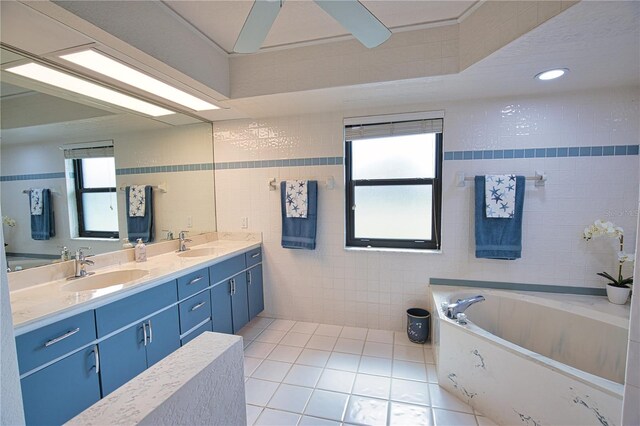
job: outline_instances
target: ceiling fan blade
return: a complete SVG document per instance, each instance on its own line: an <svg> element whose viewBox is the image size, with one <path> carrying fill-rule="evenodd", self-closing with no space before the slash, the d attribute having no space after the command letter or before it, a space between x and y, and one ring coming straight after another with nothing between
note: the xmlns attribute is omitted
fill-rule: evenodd
<svg viewBox="0 0 640 426"><path fill-rule="evenodd" d="M320 7L337 21L364 45L368 48L372 48L381 44L391 36L391 31L378 20L366 7L356 0L314 0Z"/></svg>
<svg viewBox="0 0 640 426"><path fill-rule="evenodd" d="M258 51L263 43L280 10L284 0L256 0L253 5L240 33L234 47L234 52L241 53L253 53Z"/></svg>

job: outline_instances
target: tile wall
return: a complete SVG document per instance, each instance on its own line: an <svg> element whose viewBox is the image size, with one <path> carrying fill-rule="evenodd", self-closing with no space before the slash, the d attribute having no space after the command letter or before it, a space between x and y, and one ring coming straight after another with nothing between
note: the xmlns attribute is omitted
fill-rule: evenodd
<svg viewBox="0 0 640 426"><path fill-rule="evenodd" d="M629 252L635 244L638 192L639 90L620 88L541 97L520 97L418 105L400 109L341 111L316 114L214 123L215 162L216 170L217 227L231 231L240 230L241 218L247 217L250 231L263 231L265 258L265 291L266 313L280 318L399 330L404 326L405 309L415 306L429 307L428 282L430 277L453 278L596 287L604 285L594 273L615 268L615 248L612 240L582 241L581 230L596 218L608 219L625 228ZM444 140L443 194L442 254L348 251L344 250L344 189L342 164L330 164L328 159L343 156L343 117L445 109ZM537 169L548 174L547 186L539 188L527 182L524 214L522 259L511 261L475 259L472 208L473 186L457 187L454 178L458 171L468 175L511 172L532 176ZM320 181L317 249L313 251L288 251L280 247L281 220L278 191L269 191L269 179L306 178ZM503 158L484 158L484 151L501 152ZM579 146L591 156L568 156ZM323 181L335 177L336 187L329 191ZM289 159L310 159L302 164ZM515 158L504 158L506 152L513 153Z"/></svg>

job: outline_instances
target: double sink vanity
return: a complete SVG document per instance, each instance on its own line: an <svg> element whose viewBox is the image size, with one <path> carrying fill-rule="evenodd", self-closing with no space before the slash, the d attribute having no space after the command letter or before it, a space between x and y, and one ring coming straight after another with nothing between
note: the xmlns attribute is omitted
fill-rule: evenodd
<svg viewBox="0 0 640 426"><path fill-rule="evenodd" d="M73 261L15 273L10 276L11 297L26 424L62 424L204 332L236 333L263 309L262 254L259 234L233 234L211 233L195 237L190 250L176 253L177 241L162 242L148 247L148 262L135 263L132 249L92 257L95 264L90 270L96 274L68 281L69 270L73 276ZM42 284L32 285L36 280Z"/></svg>

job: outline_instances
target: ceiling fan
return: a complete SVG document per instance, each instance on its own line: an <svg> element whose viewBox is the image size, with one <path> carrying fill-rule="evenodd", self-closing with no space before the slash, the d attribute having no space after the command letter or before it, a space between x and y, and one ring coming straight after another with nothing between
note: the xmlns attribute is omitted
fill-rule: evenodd
<svg viewBox="0 0 640 426"><path fill-rule="evenodd" d="M364 5L357 0L313 0L316 4L337 21L366 47L371 48L378 46L389 38L391 34L390 30L379 21ZM234 47L234 51L238 53L253 53L259 51L285 0L255 0L251 10L245 22Z"/></svg>

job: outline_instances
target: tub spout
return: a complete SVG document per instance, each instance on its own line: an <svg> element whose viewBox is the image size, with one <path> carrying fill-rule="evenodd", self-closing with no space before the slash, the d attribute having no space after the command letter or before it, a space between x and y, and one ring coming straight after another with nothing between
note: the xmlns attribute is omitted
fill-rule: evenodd
<svg viewBox="0 0 640 426"><path fill-rule="evenodd" d="M447 317L453 319L457 319L457 314L462 313L470 306L478 302L484 301L486 299L481 295L480 295L466 299L459 299L454 303L448 304L445 308L444 306L444 311Z"/></svg>

